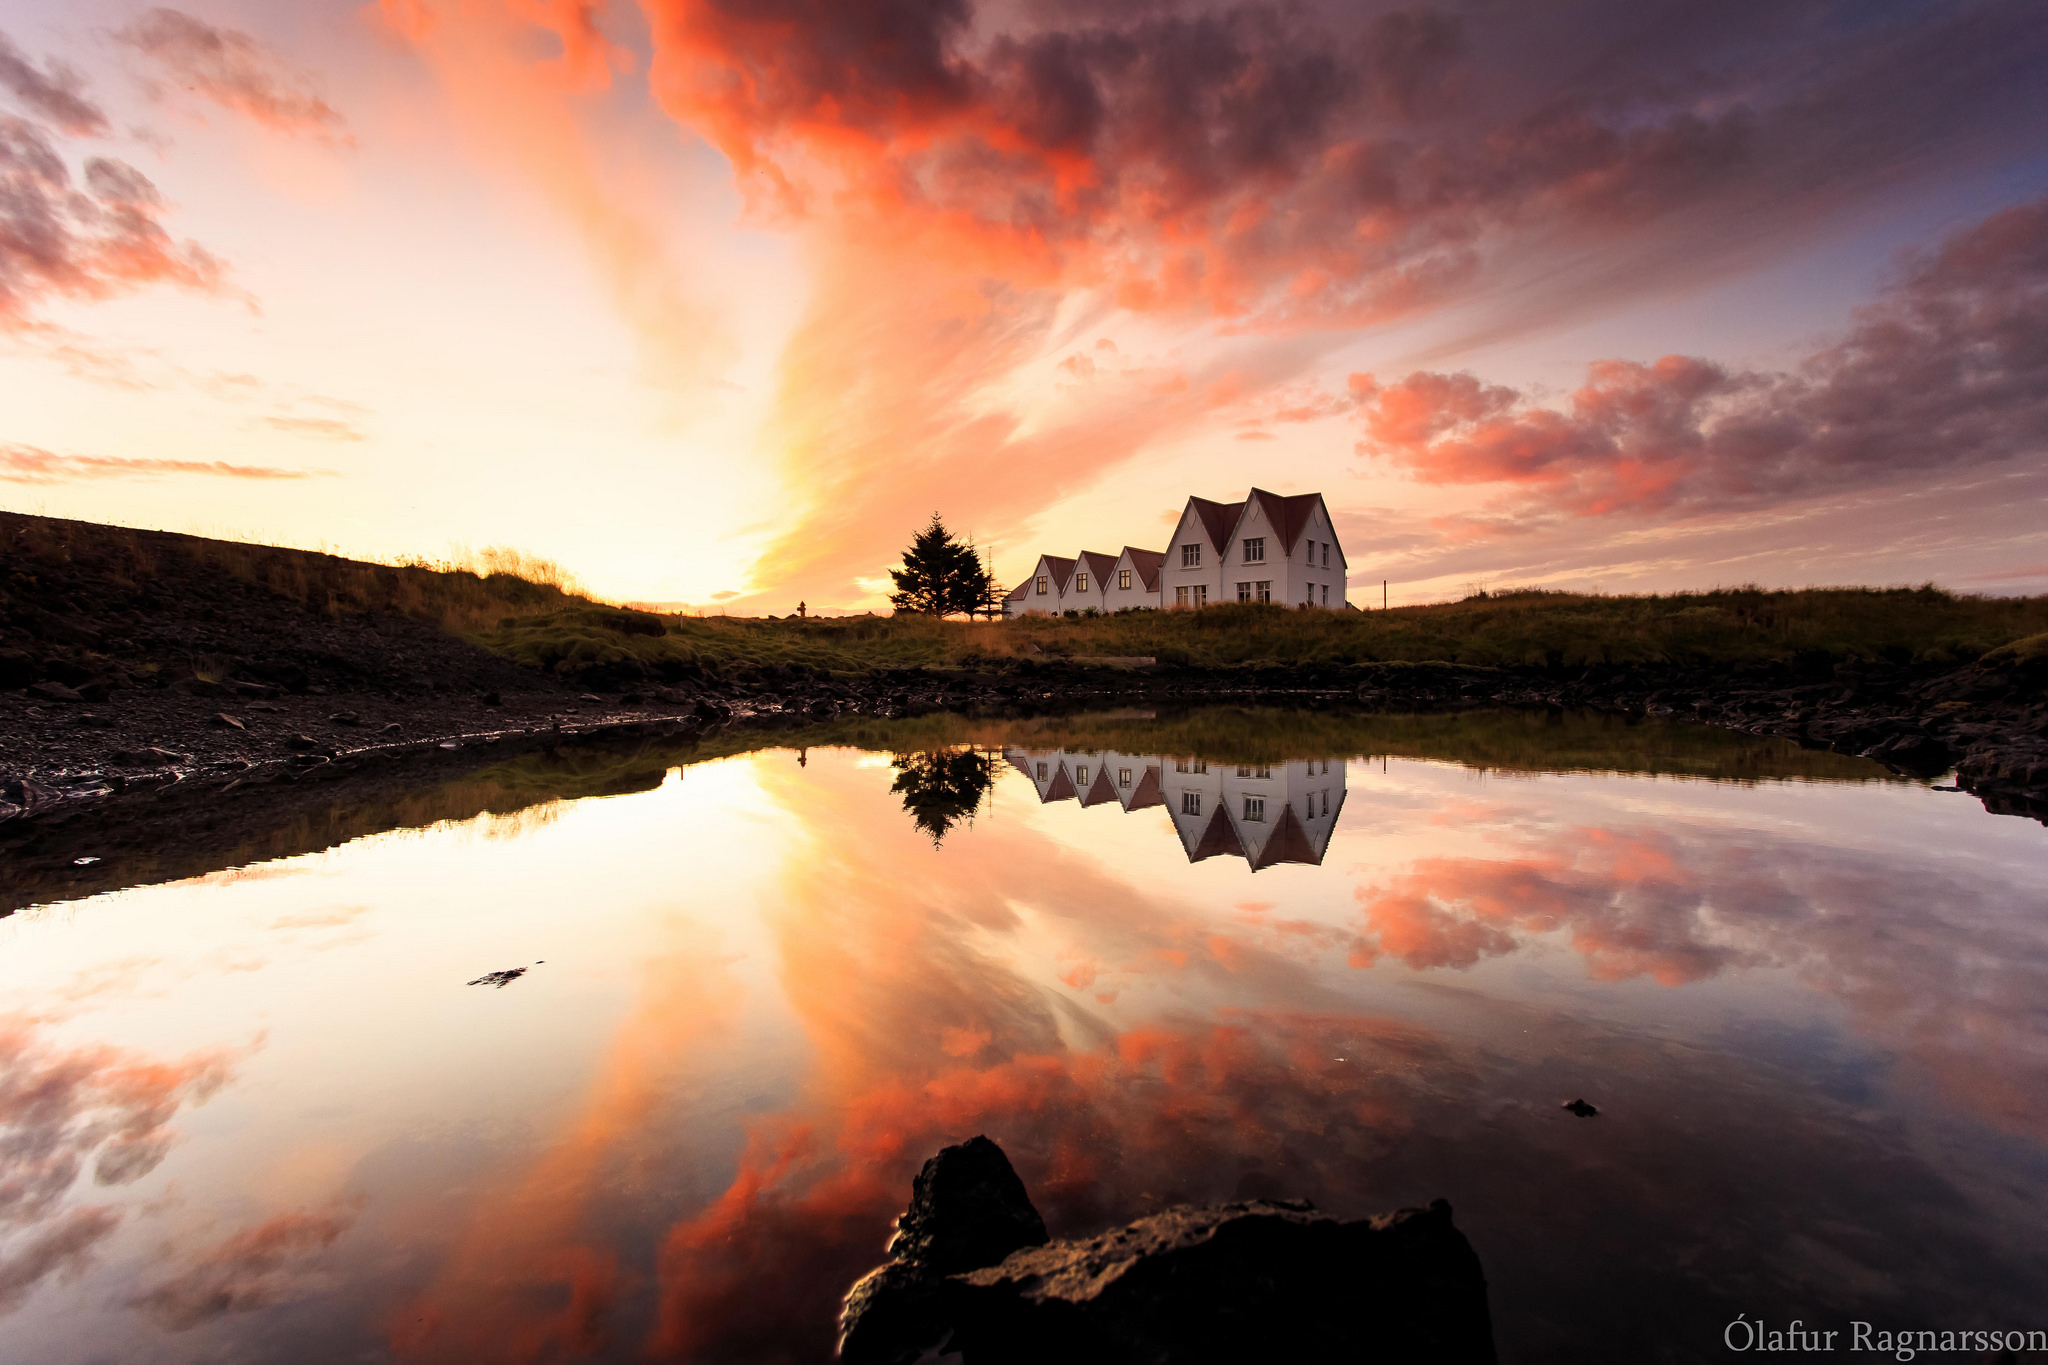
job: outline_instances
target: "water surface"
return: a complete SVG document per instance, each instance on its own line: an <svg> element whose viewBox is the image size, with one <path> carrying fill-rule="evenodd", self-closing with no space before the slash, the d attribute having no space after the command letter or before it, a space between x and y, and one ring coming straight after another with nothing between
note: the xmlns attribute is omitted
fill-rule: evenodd
<svg viewBox="0 0 2048 1365"><path fill-rule="evenodd" d="M1211 711L1048 720L842 723L729 755L685 744L541 751L409 796L407 828L196 877L35 907L0 923L0 1357L31 1362L825 1360L837 1294L876 1259L917 1165L939 1145L985 1131L1007 1148L1056 1234L1085 1234L1171 1202L1286 1195L1349 1217L1447 1196L1486 1267L1504 1360L1717 1359L1731 1318L1956 1329L2048 1326L2048 832L1858 761L1717 731L1574 716L1375 717Z"/></svg>

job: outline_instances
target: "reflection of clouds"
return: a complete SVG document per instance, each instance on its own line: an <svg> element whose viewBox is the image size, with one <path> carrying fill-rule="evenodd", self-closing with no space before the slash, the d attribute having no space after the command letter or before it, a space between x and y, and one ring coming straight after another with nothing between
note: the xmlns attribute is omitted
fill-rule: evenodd
<svg viewBox="0 0 2048 1365"><path fill-rule="evenodd" d="M649 1147L667 1142L659 1112L679 1060L728 1027L739 1004L739 991L712 944L683 933L649 959L638 1005L614 1037L580 1109L534 1161L510 1173L472 1211L432 1284L392 1316L391 1347L407 1362L524 1362L583 1358L604 1352L611 1340L610 1313L633 1280L596 1222L595 1207Z"/></svg>
<svg viewBox="0 0 2048 1365"><path fill-rule="evenodd" d="M120 1215L99 1207L65 1207L66 1197L89 1166L97 1186L127 1185L145 1176L162 1161L174 1139L169 1124L182 1104L202 1102L228 1079L230 1059L220 1054L195 1056L176 1063L153 1062L105 1045L64 1051L40 1035L42 1021L18 1018L0 1023L0 1237L0 1310L16 1305L46 1274L80 1265L95 1244L111 1232Z"/></svg>
<svg viewBox="0 0 2048 1365"><path fill-rule="evenodd" d="M1848 1004L1861 1032L1913 1058L1950 1096L1993 1123L2033 1135L2048 1135L2048 1055L2041 1046L2040 1000L2048 999L2048 925L2019 910L2027 895L1988 878L1931 871L1814 841L1700 827L1682 832L1585 826L1517 841L1503 858L1421 858L1397 874L1357 887L1362 920L1348 958L1355 967L1392 957L1415 969L1461 968L1521 950L1538 936L1562 932L1597 981L1647 976L1668 987L1697 982L1736 966L1796 967L1808 984Z"/></svg>
<svg viewBox="0 0 2048 1365"><path fill-rule="evenodd" d="M131 1302L173 1332L187 1330L227 1314L252 1312L307 1293L312 1288L302 1264L332 1244L352 1223L353 1215L296 1212L277 1215L258 1225L228 1237L193 1260L187 1267L150 1288Z"/></svg>

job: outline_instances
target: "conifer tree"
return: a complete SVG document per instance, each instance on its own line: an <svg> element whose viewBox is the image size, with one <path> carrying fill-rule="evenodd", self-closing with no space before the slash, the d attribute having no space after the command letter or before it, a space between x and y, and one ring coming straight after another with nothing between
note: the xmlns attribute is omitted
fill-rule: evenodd
<svg viewBox="0 0 2048 1365"><path fill-rule="evenodd" d="M937 616L976 611L990 592L989 575L972 548L955 539L936 511L927 527L917 534L904 556L902 568L890 570L897 591L889 596L893 607L899 612Z"/></svg>

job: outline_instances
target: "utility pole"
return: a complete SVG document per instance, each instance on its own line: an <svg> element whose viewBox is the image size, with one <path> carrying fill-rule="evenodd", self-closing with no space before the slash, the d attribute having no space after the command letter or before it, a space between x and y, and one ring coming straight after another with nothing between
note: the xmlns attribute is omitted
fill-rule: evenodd
<svg viewBox="0 0 2048 1365"><path fill-rule="evenodd" d="M1383 611L1388 609L1388 587L1387 589L1388 580L1383 580Z"/></svg>

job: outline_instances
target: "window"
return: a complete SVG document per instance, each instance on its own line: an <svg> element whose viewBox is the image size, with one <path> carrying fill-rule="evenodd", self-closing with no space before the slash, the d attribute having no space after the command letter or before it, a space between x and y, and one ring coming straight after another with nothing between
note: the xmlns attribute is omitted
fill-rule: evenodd
<svg viewBox="0 0 2048 1365"><path fill-rule="evenodd" d="M1176 587L1176 606L1184 608L1190 606L1190 589L1185 586Z"/></svg>
<svg viewBox="0 0 2048 1365"><path fill-rule="evenodd" d="M1190 772L1196 774L1206 774L1208 771L1208 764L1204 761L1191 761Z"/></svg>
<svg viewBox="0 0 2048 1365"><path fill-rule="evenodd" d="M1252 585L1250 581L1241 581L1236 584L1237 596L1237 601L1243 603L1251 601Z"/></svg>
<svg viewBox="0 0 2048 1365"><path fill-rule="evenodd" d="M1326 816L1330 813L1329 796L1328 789L1324 789L1321 794L1321 814Z"/></svg>
<svg viewBox="0 0 2048 1365"><path fill-rule="evenodd" d="M1084 572L1077 574L1075 581L1076 591L1084 593L1089 591L1089 575Z"/></svg>
<svg viewBox="0 0 2048 1365"><path fill-rule="evenodd" d="M1120 768L1118 771L1118 786L1126 788L1131 787L1131 770L1128 768Z"/></svg>
<svg viewBox="0 0 2048 1365"><path fill-rule="evenodd" d="M1077 786L1086 787L1089 781L1089 768L1085 765L1077 766L1076 773L1076 782Z"/></svg>
<svg viewBox="0 0 2048 1365"><path fill-rule="evenodd" d="M1129 569L1118 570L1118 589L1127 590L1131 588L1132 573Z"/></svg>
<svg viewBox="0 0 2048 1365"><path fill-rule="evenodd" d="M1035 591L1037 595L1046 595L1048 591L1048 585L1049 581L1048 576L1040 575L1035 578Z"/></svg>
<svg viewBox="0 0 2048 1365"><path fill-rule="evenodd" d="M1325 606L1329 606L1329 587L1326 583L1321 590L1322 596L1321 605Z"/></svg>
<svg viewBox="0 0 2048 1365"><path fill-rule="evenodd" d="M1189 769L1188 761L1184 759L1175 759L1175 769L1177 773L1187 773Z"/></svg>
<svg viewBox="0 0 2048 1365"><path fill-rule="evenodd" d="M1246 796L1243 801L1243 817L1246 822L1263 822L1265 801L1263 797L1252 797Z"/></svg>
<svg viewBox="0 0 2048 1365"><path fill-rule="evenodd" d="M1182 546L1181 562L1183 567L1199 567L1201 563L1201 548L1199 543L1190 543Z"/></svg>
<svg viewBox="0 0 2048 1365"><path fill-rule="evenodd" d="M1257 779L1266 780L1271 778L1270 766L1239 766L1236 770L1236 775L1240 778Z"/></svg>
<svg viewBox="0 0 2048 1365"><path fill-rule="evenodd" d="M1305 605L1314 605L1315 601L1315 584L1309 584L1306 586Z"/></svg>
<svg viewBox="0 0 2048 1365"><path fill-rule="evenodd" d="M1205 584L1193 585L1191 590L1193 606L1200 608L1206 606L1207 596L1207 588Z"/></svg>
<svg viewBox="0 0 2048 1365"><path fill-rule="evenodd" d="M1255 600L1262 603L1271 603L1271 580L1262 580L1255 583Z"/></svg>
<svg viewBox="0 0 2048 1365"><path fill-rule="evenodd" d="M1037 781L1042 782L1046 780L1048 773L1046 762L1037 762L1035 765L1035 776Z"/></svg>
<svg viewBox="0 0 2048 1365"><path fill-rule="evenodd" d="M1321 545L1321 566L1327 568L1330 562L1330 544L1326 542Z"/></svg>
<svg viewBox="0 0 2048 1365"><path fill-rule="evenodd" d="M1263 537L1247 538L1242 541L1242 561L1248 563L1262 563L1265 558L1265 541Z"/></svg>
<svg viewBox="0 0 2048 1365"><path fill-rule="evenodd" d="M1199 816L1201 812L1201 797L1199 793L1193 792L1184 792L1182 796L1181 808L1183 814Z"/></svg>

